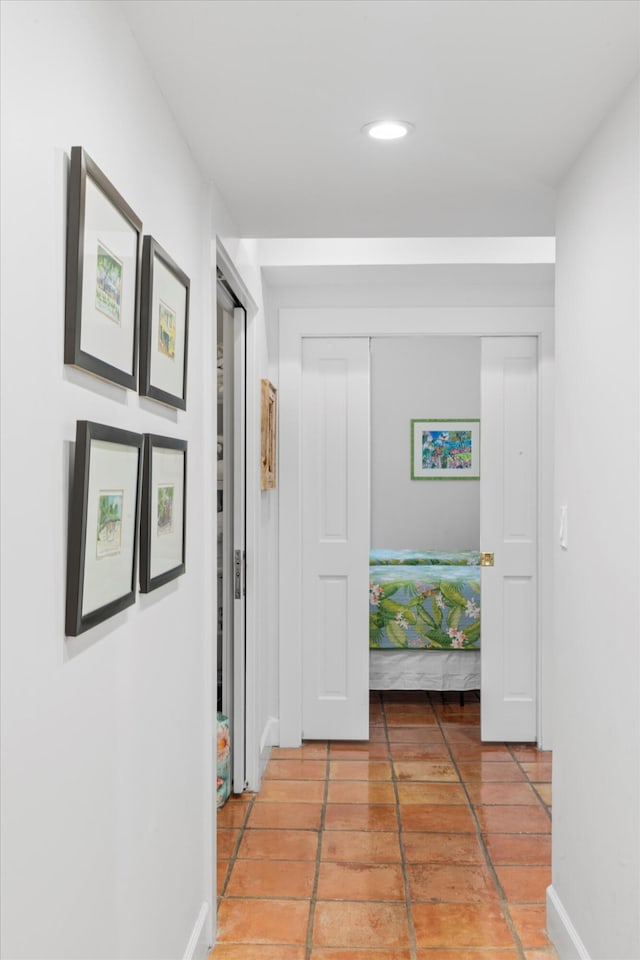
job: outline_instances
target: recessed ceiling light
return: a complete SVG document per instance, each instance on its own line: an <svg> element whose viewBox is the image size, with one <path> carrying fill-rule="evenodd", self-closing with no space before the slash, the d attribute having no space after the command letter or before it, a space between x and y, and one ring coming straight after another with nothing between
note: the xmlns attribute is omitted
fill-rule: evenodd
<svg viewBox="0 0 640 960"><path fill-rule="evenodd" d="M409 134L414 130L414 126L410 123L406 121L392 120L386 120L382 121L374 121L366 124L361 128L361 132L366 134L372 138L380 140L394 140L403 138Z"/></svg>

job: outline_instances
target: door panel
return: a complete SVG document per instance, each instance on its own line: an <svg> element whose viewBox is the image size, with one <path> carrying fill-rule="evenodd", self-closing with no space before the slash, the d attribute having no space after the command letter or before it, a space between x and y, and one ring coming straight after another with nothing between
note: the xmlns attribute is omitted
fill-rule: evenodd
<svg viewBox="0 0 640 960"><path fill-rule="evenodd" d="M233 711L232 720L233 760L233 791L240 794L244 789L246 782L246 652L245 591L246 447L246 318L244 308L235 308L233 317L234 333L234 366L233 419L234 423L233 464L233 566Z"/></svg>
<svg viewBox="0 0 640 960"><path fill-rule="evenodd" d="M234 434L234 333L233 306L225 304L221 307L219 294L218 309L220 318L223 365L223 388L217 402L222 411L222 422L218 424L218 433L222 440L222 460L218 459L218 482L219 508L218 553L222 634L219 655L221 659L222 711L233 722L234 687L233 680L233 572Z"/></svg>
<svg viewBox="0 0 640 960"><path fill-rule="evenodd" d="M481 490L481 550L494 553L494 565L482 567L482 647L481 656L482 740L532 741L536 739L537 701L537 339L532 337L500 337L482 339Z"/></svg>
<svg viewBox="0 0 640 960"><path fill-rule="evenodd" d="M302 412L301 427L302 497L301 510L302 548L302 736L308 739L366 739L368 735L368 571L369 523L369 343L367 339L304 339L302 353Z"/></svg>
<svg viewBox="0 0 640 960"><path fill-rule="evenodd" d="M236 309L223 291L218 290L219 335L222 346L222 393L218 395L219 416L218 427L218 440L222 442L222 459L218 458L218 601L221 608L218 656L221 663L221 710L231 721L232 785L234 792L242 792L246 781L246 749L245 598L243 590L236 598L235 554L237 550L244 558L245 540L245 383L245 314L243 309Z"/></svg>

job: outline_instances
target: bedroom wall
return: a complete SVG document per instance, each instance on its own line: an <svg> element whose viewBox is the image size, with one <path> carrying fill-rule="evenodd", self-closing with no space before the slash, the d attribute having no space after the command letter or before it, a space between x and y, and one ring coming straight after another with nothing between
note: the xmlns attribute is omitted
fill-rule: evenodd
<svg viewBox="0 0 640 960"><path fill-rule="evenodd" d="M429 481L412 480L410 465L410 420L418 418L480 418L480 339L463 337L418 338L373 338L371 345L371 546L392 548L479 549L480 482L476 480L462 481L451 480Z"/></svg>
<svg viewBox="0 0 640 960"><path fill-rule="evenodd" d="M557 226L557 344L556 517L562 504L568 505L568 550L556 546L555 661L556 691L553 790L553 883L549 897L549 924L561 958L636 960L640 955L640 653L638 638L640 563L640 338L639 334L640 192L639 84L637 80L579 158L559 190Z"/></svg>
<svg viewBox="0 0 640 960"><path fill-rule="evenodd" d="M143 59L118 4L61 2L2 3L2 606L2 777L2 918L2 957L56 960L204 957L211 941L214 903L213 721L214 709L215 568L214 439L215 344L213 320L215 237L220 236L260 307L261 290L253 243L241 243L216 188L205 183ZM66 180L70 146L81 143L140 216L145 232L156 236L191 279L190 350L187 412L176 412L63 365ZM66 536L70 452L77 418L181 437L189 442L186 575L77 639L64 639ZM272 522L255 487L252 507L258 528L256 566L267 563ZM251 722L258 741L273 709L274 690L266 691L265 671L253 698ZM260 593L256 603L261 622L261 655L266 663L276 639L268 597ZM269 370L261 311L255 315L254 361L262 376Z"/></svg>

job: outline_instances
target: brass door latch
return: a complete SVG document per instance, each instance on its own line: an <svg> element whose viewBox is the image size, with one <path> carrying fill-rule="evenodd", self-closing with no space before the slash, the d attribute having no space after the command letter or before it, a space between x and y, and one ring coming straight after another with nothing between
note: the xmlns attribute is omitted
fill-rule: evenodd
<svg viewBox="0 0 640 960"><path fill-rule="evenodd" d="M481 552L480 557L480 565L485 567L490 566L494 566L494 552Z"/></svg>

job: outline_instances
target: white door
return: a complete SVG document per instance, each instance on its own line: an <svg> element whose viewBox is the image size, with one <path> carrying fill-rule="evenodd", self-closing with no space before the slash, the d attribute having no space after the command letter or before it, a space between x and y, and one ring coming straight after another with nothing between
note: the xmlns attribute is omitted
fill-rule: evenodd
<svg viewBox="0 0 640 960"><path fill-rule="evenodd" d="M369 682L368 607L369 498L369 339L330 339L304 339L302 347L301 488L302 573L302 737L309 739L368 739Z"/></svg>
<svg viewBox="0 0 640 960"><path fill-rule="evenodd" d="M218 477L218 615L219 623L218 656L219 675L218 708L231 719L233 707L233 568L232 555L233 533L233 480L234 476L233 453L233 390L234 368L233 351L234 335L233 304L227 304L218 291L218 341L222 346L222 385L218 384Z"/></svg>
<svg viewBox="0 0 640 960"><path fill-rule="evenodd" d="M245 574L246 562L245 541L246 445L246 317L244 308L234 308L234 391L233 496L233 696L232 727L233 787L234 793L242 793L246 784L246 630L245 605L246 589Z"/></svg>
<svg viewBox="0 0 640 960"><path fill-rule="evenodd" d="M480 535L481 551L493 554L494 566L483 566L481 576L482 634L481 665L481 734L483 740L530 741L536 739L537 721L537 448L537 339L533 337L482 338L481 403L481 512Z"/></svg>

